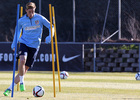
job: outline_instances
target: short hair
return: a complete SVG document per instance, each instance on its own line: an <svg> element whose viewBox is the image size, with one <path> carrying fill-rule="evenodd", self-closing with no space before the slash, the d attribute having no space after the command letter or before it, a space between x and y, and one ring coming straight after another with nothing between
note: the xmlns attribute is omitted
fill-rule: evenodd
<svg viewBox="0 0 140 100"><path fill-rule="evenodd" d="M36 6L34 2L28 2L26 5L26 9L29 10L27 9L31 9L35 8L36 10Z"/></svg>

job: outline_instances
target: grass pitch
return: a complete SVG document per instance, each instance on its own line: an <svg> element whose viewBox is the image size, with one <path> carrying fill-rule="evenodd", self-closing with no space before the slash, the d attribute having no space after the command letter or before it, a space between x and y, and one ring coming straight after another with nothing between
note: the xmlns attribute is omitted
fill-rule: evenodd
<svg viewBox="0 0 140 100"><path fill-rule="evenodd" d="M15 88L14 96L15 97L11 98L11 94L8 98L3 95L4 90L11 84L12 80L12 75L13 75L12 71L6 72L1 71L0 74L0 100L140 100L140 81L136 81L135 78L135 74L137 73L103 73L85 72L81 73L75 72L69 72L70 77L69 75L68 79L61 79L61 92L59 92L58 77L56 72L56 81L55 79L56 85L56 96L54 99L53 94L53 77L52 72L47 72L37 71L39 72L30 71L25 75L25 79L26 91L24 92L17 91L17 85ZM32 89L38 85L42 86L45 90L45 93L43 97L34 97L32 94Z"/></svg>

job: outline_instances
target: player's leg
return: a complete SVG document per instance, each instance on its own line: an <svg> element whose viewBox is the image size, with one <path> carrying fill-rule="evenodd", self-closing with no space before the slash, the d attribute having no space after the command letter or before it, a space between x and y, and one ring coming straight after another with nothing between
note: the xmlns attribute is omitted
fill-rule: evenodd
<svg viewBox="0 0 140 100"><path fill-rule="evenodd" d="M20 81L20 90L21 92L26 90L25 87L24 80L24 76L27 72L29 68L28 66L25 66L25 68L24 72L22 76L19 75L18 80L19 83ZM23 69L24 69L24 68L23 67Z"/></svg>
<svg viewBox="0 0 140 100"><path fill-rule="evenodd" d="M21 55L20 58L19 70L20 84L20 91L25 91L24 77L24 72L25 74L24 70L25 72L25 68L29 68L28 69L33 66L36 55L37 55L38 49L29 47L26 46L27 50L24 50L26 49L23 50L28 52L24 52L24 56ZM29 56L26 56L27 55Z"/></svg>
<svg viewBox="0 0 140 100"><path fill-rule="evenodd" d="M28 47L28 52L27 61L24 57L23 60L23 62L21 62L21 65L26 65L24 66L19 66L22 68L20 69L22 73L21 72L21 76L19 76L20 78L20 91L25 91L24 77L24 73L23 75L24 71L23 73L24 69L24 68L28 68L33 67L34 61L36 57L38 50L38 49ZM25 60L26 62L27 63L24 62ZM23 71L22 72L22 70L23 70Z"/></svg>
<svg viewBox="0 0 140 100"><path fill-rule="evenodd" d="M19 54L20 59L20 63L18 67L19 69L18 68L19 72L15 78L14 87L21 79L20 78L22 78L23 81L24 79L24 75L26 71L26 70L30 69L28 68L29 67L25 68L26 58L27 60L28 49L26 45L21 43L20 45ZM8 96L9 95L11 90L12 90L12 84L11 84L8 89L7 88L3 94L6 96ZM23 82L22 83L23 85ZM23 91L23 90L22 89L22 91Z"/></svg>
<svg viewBox="0 0 140 100"><path fill-rule="evenodd" d="M20 60L18 68L19 72L19 78L18 82L20 79L20 91L25 91L24 82L24 76L26 68L25 69L25 64L27 59L28 53L28 48L25 44L21 43L20 46L19 53L20 57L19 55Z"/></svg>
<svg viewBox="0 0 140 100"><path fill-rule="evenodd" d="M25 64L25 68L30 68L30 67L33 67L33 65L38 51L38 49L35 49L35 48L30 48L30 47L28 47L28 56L27 56L27 59ZM20 91L25 91L25 84L24 84L24 73L23 76L19 76L20 77ZM21 68L21 70L24 70L24 68L23 69ZM24 63L24 62L23 62ZM23 64L24 65L24 64ZM24 67L24 66L23 67ZM23 71L22 71L23 72ZM21 74L22 75L22 74Z"/></svg>
<svg viewBox="0 0 140 100"><path fill-rule="evenodd" d="M12 86L12 82L11 85L7 88L3 94L6 96L9 96L10 92L11 94ZM15 78L14 86L16 86L19 81L20 83L20 80L19 73L18 73ZM26 74L29 68L28 66L25 66L25 71L24 76Z"/></svg>
<svg viewBox="0 0 140 100"><path fill-rule="evenodd" d="M26 61L27 57L28 56L22 55L20 55L20 62L18 67L19 73L20 87L20 91L25 91L24 80L25 66Z"/></svg>
<svg viewBox="0 0 140 100"><path fill-rule="evenodd" d="M18 73L15 78L15 83L18 84L16 83L20 82L20 80L19 73ZM28 66L25 66L24 76L26 74L29 68Z"/></svg>

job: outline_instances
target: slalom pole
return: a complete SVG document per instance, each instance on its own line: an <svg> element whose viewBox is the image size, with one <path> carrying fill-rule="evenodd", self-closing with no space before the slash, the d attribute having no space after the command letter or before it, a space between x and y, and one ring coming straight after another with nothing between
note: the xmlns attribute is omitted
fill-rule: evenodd
<svg viewBox="0 0 140 100"><path fill-rule="evenodd" d="M55 73L54 60L54 51L53 42L52 29L52 12L51 7L52 9L51 4L49 4L49 8L50 16L50 21L51 35L51 46L52 50L51 48L52 52L52 63L53 77L53 85L54 93L54 97L56 97L55 84Z"/></svg>
<svg viewBox="0 0 140 100"><path fill-rule="evenodd" d="M23 9L22 5L20 9L21 13L20 11L20 17L24 16L23 15Z"/></svg>
<svg viewBox="0 0 140 100"><path fill-rule="evenodd" d="M17 45L17 41L18 27L18 22L19 16L20 4L18 4L17 7L17 14L16 27L16 32L15 36L16 34L15 41L15 46L14 59L13 71L13 75L12 88L12 92L11 97L13 97L14 90L14 86L15 76L15 71L16 63L16 59Z"/></svg>
<svg viewBox="0 0 140 100"><path fill-rule="evenodd" d="M23 7L21 5L20 10L20 17L24 16L23 15ZM17 83L17 91L19 91L19 83ZM18 64L19 66L20 59L18 59ZM21 38L22 33L21 31L20 36ZM20 43L19 46L20 48ZM18 72L19 74L19 69Z"/></svg>
<svg viewBox="0 0 140 100"><path fill-rule="evenodd" d="M60 79L60 75L59 62L59 58L58 51L57 38L56 28L55 15L54 7L52 7L53 19L54 30L55 42L56 56L57 64L58 76L59 88L59 92L61 92L61 86Z"/></svg>

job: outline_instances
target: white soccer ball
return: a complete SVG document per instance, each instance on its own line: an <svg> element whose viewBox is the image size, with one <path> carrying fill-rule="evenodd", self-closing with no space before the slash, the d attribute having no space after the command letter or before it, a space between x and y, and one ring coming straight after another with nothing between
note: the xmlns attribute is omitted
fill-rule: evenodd
<svg viewBox="0 0 140 100"><path fill-rule="evenodd" d="M136 80L140 80L140 72L138 72L137 74L136 72L135 78Z"/></svg>
<svg viewBox="0 0 140 100"><path fill-rule="evenodd" d="M60 74L60 78L63 79L67 79L69 76L68 72L64 71L63 70Z"/></svg>
<svg viewBox="0 0 140 100"><path fill-rule="evenodd" d="M33 95L36 97L42 97L44 95L44 91L45 92L43 87L39 86L35 86L33 89Z"/></svg>

